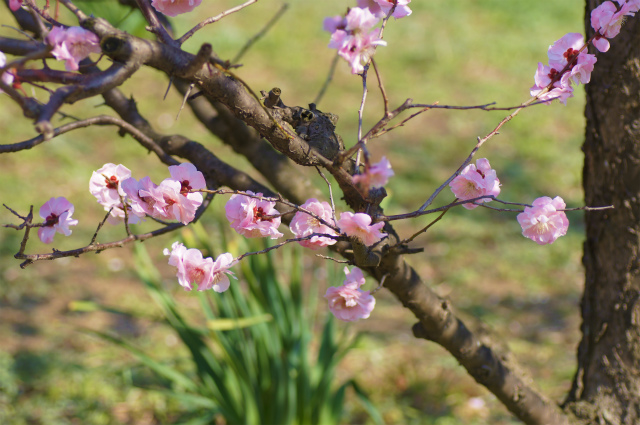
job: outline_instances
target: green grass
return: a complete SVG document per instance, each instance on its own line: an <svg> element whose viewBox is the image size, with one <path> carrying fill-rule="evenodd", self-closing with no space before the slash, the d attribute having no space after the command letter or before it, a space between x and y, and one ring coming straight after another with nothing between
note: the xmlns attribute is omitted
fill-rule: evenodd
<svg viewBox="0 0 640 425"><path fill-rule="evenodd" d="M100 314L69 313L65 303L75 298L153 310L131 271L130 248L19 269L13 257L20 235L6 228L0 234L0 338L7 343L1 362L0 411L11 411L10 423L72 423L73 418L86 417L86 423L123 423L118 414L136 424L146 417L161 424L171 420L180 407L131 387L131 360L113 347L104 346L75 333L74 326L87 321L97 329L112 329L116 324ZM415 242L426 251L408 259L435 290L451 299L465 314L478 316L503 335L521 362L532 369L535 383L559 400L566 391L573 368L578 332L578 301L582 283L580 259L583 228L581 213L570 213L570 233L551 246L540 247L522 237L513 213L461 209L448 213L444 220ZM582 32L584 2L527 2L435 0L412 3L413 16L389 23L384 36L390 45L379 49L376 56L392 108L410 97L417 103L514 105L526 100L538 61L545 62L547 47L567 32ZM369 332L359 347L346 357L343 369L363 382L388 423L471 424L517 423L491 395L479 388L440 347L411 338L412 316L382 291L372 318L355 326ZM75 205L79 225L71 238L56 237L56 249L72 248L88 242L103 211L87 191L90 173L106 162L124 163L139 177L165 178L167 170L128 137L120 138L112 128L78 130L26 152L0 156L3 181L0 185L0 200L24 214L32 203L37 207L51 196L67 196ZM584 202L580 187L582 152L584 95L581 88L566 107L559 104L529 108L505 126L477 155L489 158L502 183L502 199L528 203L539 196L562 196L571 207ZM389 184L388 214L416 209L463 161L479 136L487 135L504 116L503 112L458 111L430 111L369 144L375 159L386 154L397 172ZM245 56L237 73L257 91L281 86L286 105L305 105L314 99L324 80L335 52L326 47L330 36L322 30L322 18L344 12L346 3L336 0L325 1L295 0L279 24ZM181 99L173 92L162 102L167 82L158 72L144 69L122 88L125 94L134 95L142 112L159 131L184 134L212 148L222 159L247 170L246 161L236 158L185 111L174 121ZM280 6L280 2L264 0L205 29L184 45L194 53L202 42L210 42L221 58L231 58ZM340 115L338 129L348 147L355 142L357 111L361 94L361 81L340 61L332 84L318 108ZM0 124L5 144L34 137L33 128L6 96L0 96ZM167 354L178 349L154 323L130 321L145 332L129 335L140 345ZM375 78L371 77L364 123L369 127L381 117L381 102ZM145 243L170 284L175 285L160 251L177 238L167 236ZM68 112L81 118L108 112L95 98L70 106ZM201 5L197 17L215 15L239 2L227 0ZM429 217L397 224L404 236L429 222ZM179 34L194 25L196 16L173 19ZM355 402L348 409L354 424L367 421ZM104 241L124 236L123 229L105 228ZM33 239L28 252L39 252L48 248ZM475 409L467 401L479 396L486 405ZM0 222L17 222L6 210L0 213ZM446 189L436 203L442 204L454 198ZM208 216L203 225L216 233L215 220ZM217 200L211 215L222 213L222 200ZM14 31L1 27L0 35L17 36ZM306 259L310 275L318 262ZM10 24L7 14L0 14L0 23Z"/></svg>

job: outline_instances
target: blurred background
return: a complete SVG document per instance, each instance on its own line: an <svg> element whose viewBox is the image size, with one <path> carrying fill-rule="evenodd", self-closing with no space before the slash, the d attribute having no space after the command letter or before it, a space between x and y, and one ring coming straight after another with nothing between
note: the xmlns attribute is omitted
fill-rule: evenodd
<svg viewBox="0 0 640 425"><path fill-rule="evenodd" d="M22 235L9 228L0 232L0 424L148 424L181 423L191 407L166 391L144 389L145 368L128 350L82 329L102 330L127 341L166 364L176 364L190 355L142 282L133 246L21 268L15 258ZM425 251L407 259L438 294L451 299L464 317L477 317L497 332L523 365L532 371L533 384L559 402L570 386L579 336L579 300L583 279L581 260L583 233L582 213L569 213L569 234L544 248L523 237L514 213L459 209L450 211L444 219L414 242ZM568 32L583 32L583 1L432 0L411 2L412 16L389 22L384 34L389 46L379 48L376 57L392 109L411 97L415 103L470 105L496 102L498 106L514 106L528 99L538 61L546 63L548 46ZM362 336L336 367L334 388L353 377L388 424L519 424L489 392L475 383L447 352L435 344L413 338L410 327L416 320L384 289L376 294L377 306L370 318L353 324L335 323L341 334ZM69 239L57 234L53 247L63 250L87 245L104 213L87 189L91 173L107 162L125 164L137 179L149 174L156 183L169 176L166 168L129 137L120 138L114 128L98 127L69 132L30 151L0 155L0 201L24 215L32 204L36 210L52 196L66 196L75 206L75 216L80 222ZM476 156L488 158L502 183L501 200L530 203L539 196L562 196L570 208L584 204L581 186L584 92L581 86L566 107L558 103L528 108L504 127ZM368 144L375 161L386 154L396 174L387 185L386 214L414 211L464 161L479 137L488 134L507 113L501 112L432 110ZM281 87L284 104L305 106L315 98L326 79L336 50L327 49L330 35L322 30L322 19L346 12L346 2L295 0L276 25L242 59L237 73L256 91ZM120 89L136 100L140 111L159 132L182 134L207 146L218 156L263 181L248 164L206 131L185 108L176 121L182 98L172 89L163 101L168 79L156 70L142 69ZM206 241L188 229L143 243L160 276L158 282L195 323L204 320L196 294L182 291L161 250L180 238L201 245L213 256L230 249L236 256L248 248L224 224L223 199L219 197L201 222ZM203 29L183 46L194 53L203 42L209 42L221 59L231 59L282 5L282 1L264 0ZM342 59L318 109L340 115L337 130L348 147L355 143L362 84ZM301 254L304 271L300 281L309 300L322 295L328 286L342 283L341 266ZM15 143L36 136L33 126L6 95L0 97L2 144ZM106 0L77 3L84 9L107 18L136 35L147 36L140 18ZM202 18L217 14L241 2L218 0L171 20L180 35ZM382 103L374 76L371 72L364 122L365 131L382 117ZM353 390L347 392L342 423L374 423ZM112 113L95 97L67 107L64 112L79 118ZM317 306L304 304L316 344L329 311L321 298ZM396 229L406 238L432 219L396 222ZM1 36L21 38L7 12L0 13ZM99 242L124 238L124 228L110 225L100 232ZM31 237L27 253L47 252L52 248ZM18 223L5 208L0 213L0 223ZM442 206L454 196L446 189L435 203ZM291 250L274 256L276 266L291 255ZM134 229L139 232L156 228L151 221ZM324 182L308 169L317 186L324 190ZM45 91L34 89L38 99L48 99Z"/></svg>

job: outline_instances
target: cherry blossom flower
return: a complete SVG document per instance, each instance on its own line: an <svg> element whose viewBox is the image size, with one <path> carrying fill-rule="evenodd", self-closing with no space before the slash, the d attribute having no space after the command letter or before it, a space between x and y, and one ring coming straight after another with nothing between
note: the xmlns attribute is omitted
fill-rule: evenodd
<svg viewBox="0 0 640 425"><path fill-rule="evenodd" d="M397 3L394 11L392 15L396 19L408 16L412 13L411 9L407 6L412 0L358 0L358 7L363 8L368 8L372 14L373 14L378 18L385 18L395 3Z"/></svg>
<svg viewBox="0 0 640 425"><path fill-rule="evenodd" d="M363 174L353 176L353 181L368 189L371 188L376 188L383 187L387 183L389 178L394 175L390 162L383 156L379 162L371 165Z"/></svg>
<svg viewBox="0 0 640 425"><path fill-rule="evenodd" d="M9 3L10 10L15 11L16 11L21 8L23 0L10 0Z"/></svg>
<svg viewBox="0 0 640 425"><path fill-rule="evenodd" d="M536 84L530 89L530 94L542 101L549 101L544 103L549 104L552 100L557 99L561 102L566 105L567 100L573 96L573 88L571 85L569 73L565 73L560 80L557 80L554 84L552 89L544 93L542 93L551 82L558 71L554 69L539 63L537 71L534 78Z"/></svg>
<svg viewBox="0 0 640 425"><path fill-rule="evenodd" d="M523 213L518 214L517 219L523 230L523 235L541 245L553 243L557 238L566 234L569 224L567 217L564 211L558 211L566 208L566 204L561 197L557 196L554 200L549 197L542 197L537 199L533 202L532 207L526 207Z"/></svg>
<svg viewBox="0 0 640 425"><path fill-rule="evenodd" d="M197 209L202 203L203 199L202 194L198 193L182 193L182 186L181 182L170 178L162 181L157 187L148 189L150 190L142 195L149 196L155 200L154 207L155 213L152 215L157 218L162 218L172 220L177 220L185 224L187 224L194 220Z"/></svg>
<svg viewBox="0 0 640 425"><path fill-rule="evenodd" d="M578 33L568 33L552 45L548 50L549 66L557 72L562 72L568 64L571 75L571 78L576 84L589 82L591 73L594 65L597 60L594 55L589 54L584 51L580 52L584 45L584 40L582 34Z"/></svg>
<svg viewBox="0 0 640 425"><path fill-rule="evenodd" d="M337 30L345 30L347 24L346 17L339 15L332 17L328 17L323 20L323 29L329 33L333 33Z"/></svg>
<svg viewBox="0 0 640 425"><path fill-rule="evenodd" d="M477 160L475 165L471 164L467 165L457 177L453 179L449 185L452 191L457 198L463 201L483 196L498 196L500 192L500 182L496 175L495 170L491 169L489 162L485 157ZM473 203L463 204L463 207L470 210L479 206ZM482 203L492 201L488 198L473 201L476 203Z"/></svg>
<svg viewBox="0 0 640 425"><path fill-rule="evenodd" d="M206 189L206 182L202 173L191 163L183 163L176 166L169 166L169 170L171 177L181 183L181 193L186 193L191 190Z"/></svg>
<svg viewBox="0 0 640 425"><path fill-rule="evenodd" d="M364 66L375 52L376 45L386 45L386 42L380 39L378 31L370 29L379 21L369 10L356 7L349 10L344 22L338 22L335 18L328 18L332 21L325 20L324 25L325 29L335 29L332 34L331 40L329 44L330 48L338 49L338 54L346 60L351 65L353 75L364 71Z"/></svg>
<svg viewBox="0 0 640 425"><path fill-rule="evenodd" d="M350 273L347 266L344 270L347 277L341 287L329 287L323 297L328 300L330 310L337 319L344 321L354 321L368 318L375 306L375 299L370 293L370 291L363 291L358 288L366 282L362 271L355 266Z"/></svg>
<svg viewBox="0 0 640 425"><path fill-rule="evenodd" d="M52 198L50 200L43 204L39 211L40 217L45 220L44 226L38 228L38 236L42 242L48 244L52 242L56 232L69 236L72 232L68 226L78 225L78 220L70 218L74 211L74 206L65 197Z"/></svg>
<svg viewBox="0 0 640 425"><path fill-rule="evenodd" d="M298 210L294 216L290 224L290 229L297 238L308 236L315 233L327 234L337 236L337 234L334 230L318 221L317 219L306 213ZM326 202L321 202L314 198L310 198L301 207L315 214L324 220L329 223L333 223L331 206ZM311 239L299 241L299 245L315 250L322 247L335 244L336 240L328 237L318 236L313 236Z"/></svg>
<svg viewBox="0 0 640 425"><path fill-rule="evenodd" d="M281 222L279 213L275 208L275 202L257 199L244 195L236 194L231 196L225 207L226 216L229 221L232 228L241 235L249 238L262 237L268 236L272 239L276 239L284 235L277 230ZM262 197L262 193L255 194L248 190L246 194Z"/></svg>
<svg viewBox="0 0 640 425"><path fill-rule="evenodd" d="M6 70L2 75L1 79L5 84L10 85L13 83L14 77L11 73ZM0 51L0 68L4 67L6 64L6 57L3 52ZM0 90L1 94L2 90Z"/></svg>
<svg viewBox="0 0 640 425"><path fill-rule="evenodd" d="M54 27L47 36L47 42L53 47L52 54L56 59L65 61L65 67L67 71L75 71L79 69L79 62L88 57L92 53L101 53L101 49L99 43L99 38L93 33L80 27L70 27L66 29L59 27Z"/></svg>
<svg viewBox="0 0 640 425"><path fill-rule="evenodd" d="M104 206L106 211L110 208L121 204L121 197L124 198L126 194L121 187L121 181L131 177L131 171L122 164L116 165L112 163L107 163L101 168L93 172L90 181L90 193L95 196L99 203Z"/></svg>
<svg viewBox="0 0 640 425"><path fill-rule="evenodd" d="M153 196L152 192L158 186L151 181L150 177L147 176L139 181L132 177L126 179L121 182L121 188L125 193L131 204L132 212L139 217L143 217L146 215L155 216L157 213L155 207L157 201Z"/></svg>
<svg viewBox="0 0 640 425"><path fill-rule="evenodd" d="M640 0L616 0L621 6L628 5L628 15L630 16L634 16L634 14L640 10Z"/></svg>
<svg viewBox="0 0 640 425"><path fill-rule="evenodd" d="M342 212L337 224L343 234L344 232L347 236L354 237L362 242L365 246L370 246L376 243L388 234L379 231L384 227L384 222L379 222L371 225L372 218L367 214L361 213Z"/></svg>
<svg viewBox="0 0 640 425"><path fill-rule="evenodd" d="M593 41L594 46L601 52L605 52L609 50L610 45L608 40L618 35L620 31L625 15L634 15L630 10L634 7L629 3L621 3L621 7L619 11L615 4L610 1L606 1L596 8L591 11L591 23L592 27L597 33Z"/></svg>
<svg viewBox="0 0 640 425"><path fill-rule="evenodd" d="M178 269L177 275L180 285L189 291L196 285L198 291L212 289L217 292L224 292L229 288L230 284L229 276L237 279L232 271L227 270L234 264L233 257L230 253L221 254L215 261L211 258L203 258L202 253L196 249L187 249L182 243L176 242L172 244L172 250L164 249L163 254L169 256L168 263Z"/></svg>
<svg viewBox="0 0 640 425"><path fill-rule="evenodd" d="M152 0L152 6L159 12L165 15L169 16L174 17L181 14L191 12L193 9L201 4L201 0Z"/></svg>

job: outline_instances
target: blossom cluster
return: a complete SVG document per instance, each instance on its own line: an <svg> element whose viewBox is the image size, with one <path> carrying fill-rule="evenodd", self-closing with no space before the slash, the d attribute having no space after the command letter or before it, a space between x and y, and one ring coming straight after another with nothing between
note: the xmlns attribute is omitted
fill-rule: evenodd
<svg viewBox="0 0 640 425"><path fill-rule="evenodd" d="M569 98L573 97L573 84L584 84L588 83L595 64L597 60L595 56L586 52L586 46L583 36L578 33L568 33L549 47L548 52L549 62L547 66L540 62L534 77L535 84L530 90L530 94L540 100L549 102L557 98L564 104ZM610 45L608 40L618 35L625 17L634 15L640 8L640 0L615 0L615 3L607 0L591 12L591 25L595 32L592 42L597 49L602 52L608 51Z"/></svg>
<svg viewBox="0 0 640 425"><path fill-rule="evenodd" d="M563 236L567 233L569 222L564 211L566 205L560 196L553 199L546 197L537 198L531 207L526 206L523 212L518 215L517 219L523 231L523 235L541 245L553 243L558 237ZM473 209L479 206L479 203L489 202L500 193L500 183L495 170L491 168L490 163L485 157L477 160L475 165L469 163L451 182L449 186L456 197L461 201L472 200L472 202L463 204L466 209Z"/></svg>
<svg viewBox="0 0 640 425"><path fill-rule="evenodd" d="M375 51L377 46L384 46L388 44L380 38L380 30L373 29L380 19L386 17L394 8L392 15L395 19L409 16L412 12L408 6L409 0L358 0L358 7L350 8L345 16L338 15L326 18L323 23L324 30L331 33L331 39L328 47L337 49L339 55L349 63L353 74L361 73Z"/></svg>
<svg viewBox="0 0 640 425"><path fill-rule="evenodd" d="M90 192L104 208L106 212L110 211L109 222L114 224L125 219L125 208L129 224L139 223L146 215L162 220L176 220L186 224L194 220L197 208L202 204L203 198L201 193L191 191L206 188L206 183L203 175L191 162L169 167L171 177L164 180L157 186L149 177L145 177L139 181L132 177L129 169L122 165L108 163L93 173L90 182Z"/></svg>
<svg viewBox="0 0 640 425"><path fill-rule="evenodd" d="M230 284L229 276L237 279L232 272L228 270L234 263L233 256L229 253L224 253L217 257L215 261L211 258L203 258L202 253L197 249L187 249L182 243L176 242L172 244L172 250L164 249L163 254L169 256L168 263L178 269L177 275L180 285L189 291L195 286L198 291L212 289L217 292L224 292L229 288Z"/></svg>

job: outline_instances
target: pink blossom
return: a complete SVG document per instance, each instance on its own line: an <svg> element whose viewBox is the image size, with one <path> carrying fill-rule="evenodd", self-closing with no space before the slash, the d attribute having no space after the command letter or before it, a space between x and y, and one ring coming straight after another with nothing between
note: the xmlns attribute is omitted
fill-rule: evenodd
<svg viewBox="0 0 640 425"><path fill-rule="evenodd" d="M337 234L334 230L318 221L317 219L299 210L294 216L290 224L290 229L297 238L301 238L315 233L326 234L337 236ZM301 207L315 214L324 220L329 223L333 223L331 206L326 202L321 202L314 198L310 198ZM314 250L326 246L335 244L336 240L328 237L314 236L311 239L299 241L300 245Z"/></svg>
<svg viewBox="0 0 640 425"><path fill-rule="evenodd" d="M105 207L105 211L111 211L107 220L110 224L115 225L119 224L124 221L125 215L123 205L122 203L109 207ZM135 212L129 204L126 204L127 216L129 224L136 224L142 221L141 217L144 217L144 215L140 215Z"/></svg>
<svg viewBox="0 0 640 425"><path fill-rule="evenodd" d="M139 217L143 217L146 215L153 216L157 213L155 207L157 200L153 197L152 192L158 186L151 181L150 177L146 176L138 182L135 178L131 177L126 179L121 182L121 187L127 196L131 204L132 212Z"/></svg>
<svg viewBox="0 0 640 425"><path fill-rule="evenodd" d="M591 73L593 72L594 66L597 61L596 55L588 54L579 54L577 61L571 69L570 75L570 79L577 84L585 84L589 82Z"/></svg>
<svg viewBox="0 0 640 425"><path fill-rule="evenodd" d="M397 3L396 7L392 15L396 19L408 16L412 13L411 9L407 6L412 0L358 0L358 7L363 8L368 8L372 14L373 14L378 18L385 18L395 3Z"/></svg>
<svg viewBox="0 0 640 425"><path fill-rule="evenodd" d="M578 53L584 46L584 39L581 33L568 33L551 45L548 50L549 65L554 68L560 71L580 53Z"/></svg>
<svg viewBox="0 0 640 425"><path fill-rule="evenodd" d="M566 234L569 224L566 214L562 211L558 211L566 208L566 205L562 198L558 196L552 200L550 197L542 197L535 200L532 207L526 207L523 213L518 214L517 219L523 230L523 235L541 245L553 243L557 238Z"/></svg>
<svg viewBox="0 0 640 425"><path fill-rule="evenodd" d="M108 220L110 224L117 224L124 220L125 216L123 202L127 203L126 193L123 189L121 183L125 180L129 179L131 175L131 171L122 164L116 165L112 163L107 163L101 168L93 173L90 182L90 193L95 196L98 202L103 206L105 211L111 211ZM127 205L128 224L135 224L140 222L140 218L145 216Z"/></svg>
<svg viewBox="0 0 640 425"><path fill-rule="evenodd" d="M363 274L362 270L355 266L350 272L345 265L344 271L346 278L343 283L343 285L347 285L351 286L355 288L359 288L365 284L365 278Z"/></svg>
<svg viewBox="0 0 640 425"><path fill-rule="evenodd" d="M386 42L379 38L379 32L376 30L369 31L376 24L378 20L368 9L354 8L349 10L344 22L339 23L333 18L334 22L329 22L325 20L325 28L329 29L336 28L332 35L329 47L338 49L338 54L350 63L353 75L364 71L364 66L375 52L376 45L386 45Z"/></svg>
<svg viewBox="0 0 640 425"><path fill-rule="evenodd" d="M552 45L548 50L549 66L559 72L566 71L564 68L570 63L569 69L571 73L571 78L576 84L589 82L593 66L597 60L594 55L589 54L584 51L580 52L584 45L584 40L582 34L578 33L568 33Z"/></svg>
<svg viewBox="0 0 640 425"><path fill-rule="evenodd" d="M80 27L70 27L66 29L59 27L54 27L47 36L47 41L53 48L51 53L55 56L57 60L65 60L65 67L67 71L75 71L79 69L79 62L88 57L92 53L101 53L101 49L99 43L99 38L93 33Z"/></svg>
<svg viewBox="0 0 640 425"><path fill-rule="evenodd" d="M323 22L323 30L333 34L337 30L345 30L347 23L346 18L338 14L337 16L325 18Z"/></svg>
<svg viewBox="0 0 640 425"><path fill-rule="evenodd" d="M371 165L363 174L353 176L354 183L358 183L365 188L374 188L383 187L387 183L389 178L394 175L390 162L383 156L379 162Z"/></svg>
<svg viewBox="0 0 640 425"><path fill-rule="evenodd" d="M358 288L366 282L361 269L354 267L351 272L345 266L346 279L341 287L329 287L323 297L328 300L330 310L337 319L344 321L354 321L368 318L375 306L375 298L371 295L369 291L363 291Z"/></svg>
<svg viewBox="0 0 640 425"><path fill-rule="evenodd" d="M191 190L206 189L206 182L202 173L191 163L183 163L176 166L169 166L169 170L171 177L181 183L181 193L185 193Z"/></svg>
<svg viewBox="0 0 640 425"><path fill-rule="evenodd" d="M8 70L5 70L5 71L2 75L1 79L5 84L10 85L13 83L14 77ZM0 51L0 68L4 67L6 64L6 57L3 52ZM1 93L3 91L1 90L0 90Z"/></svg>
<svg viewBox="0 0 640 425"><path fill-rule="evenodd" d="M229 288L230 284L229 275L235 279L234 273L228 270L234 264L233 257L230 253L221 254L215 261L211 258L203 258L202 253L196 249L187 249L182 243L176 242L172 244L172 250L164 249L163 254L169 256L168 263L178 269L177 275L180 285L190 291L195 283L198 291L212 289L217 292L224 292Z"/></svg>
<svg viewBox="0 0 640 425"><path fill-rule="evenodd" d="M621 6L628 5L628 11L627 15L630 16L634 16L634 14L640 10L640 0L616 0Z"/></svg>
<svg viewBox="0 0 640 425"><path fill-rule="evenodd" d="M74 206L65 197L52 198L50 200L43 204L39 211L40 217L45 220L44 225L38 229L38 236L42 242L48 244L52 242L56 232L69 236L72 232L68 226L78 225L78 220L70 218L74 211Z"/></svg>
<svg viewBox="0 0 640 425"><path fill-rule="evenodd" d="M462 201L483 196L498 196L500 192L500 182L496 175L495 170L491 169L489 162L486 158L476 160L476 165L472 164L467 165L459 175L451 181L450 187L455 196ZM473 203L463 204L463 207L470 210L479 206ZM482 203L492 201L488 198L473 201L476 203Z"/></svg>
<svg viewBox="0 0 640 425"><path fill-rule="evenodd" d="M232 228L239 234L249 238L262 237L268 236L272 239L276 239L284 235L277 230L281 222L279 213L275 208L275 202L257 199L244 195L236 194L231 196L225 207L226 216L229 221ZM257 193L256 196L263 197L262 193ZM250 195L255 195L250 191L245 192Z"/></svg>
<svg viewBox="0 0 640 425"><path fill-rule="evenodd" d="M376 243L388 234L379 231L384 227L384 222L379 222L371 225L372 218L367 214L361 213L342 212L337 224L341 232L351 237L354 237L362 242L365 246L370 246Z"/></svg>
<svg viewBox="0 0 640 425"><path fill-rule="evenodd" d="M634 15L630 10L634 7L629 3L621 3L621 7L619 11L615 4L610 1L606 1L596 8L591 11L591 23L592 27L597 33L593 43L596 48L602 52L608 51L610 45L607 39L613 38L619 34L625 15Z"/></svg>
<svg viewBox="0 0 640 425"><path fill-rule="evenodd" d="M15 11L16 11L21 8L23 0L10 0L9 3L10 10Z"/></svg>
<svg viewBox="0 0 640 425"><path fill-rule="evenodd" d="M180 221L184 224L187 224L194 220L197 209L202 203L203 198L201 193L182 193L182 185L179 181L170 178L163 180L156 188L150 188L148 192L143 193L143 196L148 196L154 199L154 217ZM152 202L149 198L148 202Z"/></svg>
<svg viewBox="0 0 640 425"><path fill-rule="evenodd" d="M539 63L538 71L536 72L535 79L536 83L530 90L531 96L537 97L540 101L549 101L545 104L549 104L552 100L557 99L561 102L566 105L567 99L573 97L573 87L571 86L570 73L565 73L560 80L555 82L552 89L542 94L542 92L550 82L553 75L557 71ZM548 72L544 70L549 70L550 72L544 75L538 75L542 72ZM541 84L537 82L541 80Z"/></svg>
<svg viewBox="0 0 640 425"><path fill-rule="evenodd" d="M201 4L201 0L152 0L152 6L159 12L165 15L169 16L174 17L180 14L191 12L193 9Z"/></svg>
<svg viewBox="0 0 640 425"><path fill-rule="evenodd" d="M123 199L126 195L120 186L121 181L131 177L131 171L122 164L116 165L112 163L107 163L101 168L93 173L90 182L90 193L95 196L99 203L107 210L112 206L121 204L121 196Z"/></svg>

